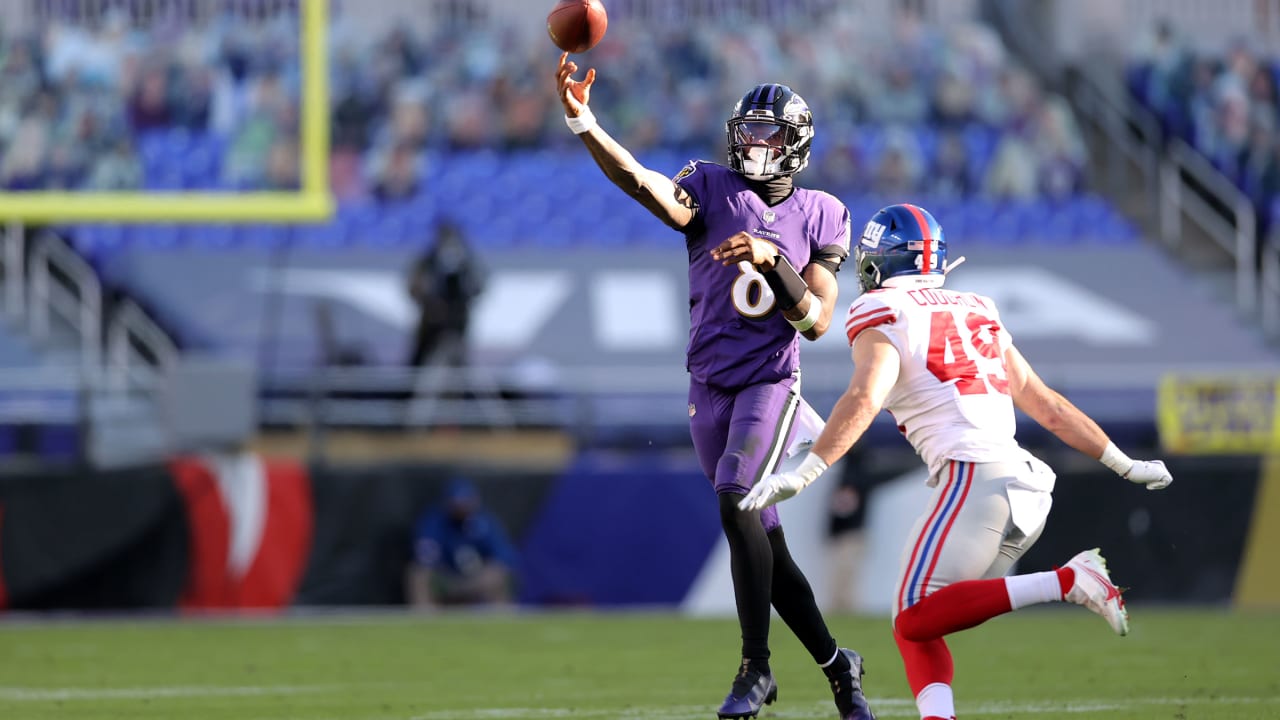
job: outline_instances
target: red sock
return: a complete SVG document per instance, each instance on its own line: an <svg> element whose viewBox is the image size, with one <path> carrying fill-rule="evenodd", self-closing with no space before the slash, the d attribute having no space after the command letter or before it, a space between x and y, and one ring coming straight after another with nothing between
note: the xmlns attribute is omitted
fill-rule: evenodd
<svg viewBox="0 0 1280 720"><path fill-rule="evenodd" d="M936 639L925 642L916 642L904 639L895 629L894 636L904 663L906 674L913 696L917 695L926 687L934 683L951 684L954 674L954 666L952 657L946 644L942 639Z"/></svg>
<svg viewBox="0 0 1280 720"><path fill-rule="evenodd" d="M1075 571L1069 567L1062 567L1056 569L1062 594L1064 599L1074 583Z"/></svg>
<svg viewBox="0 0 1280 720"><path fill-rule="evenodd" d="M943 588L929 595L916 604L900 613L894 621L895 628L904 638L919 642L940 638L951 633L978 625L995 616L1009 612L1012 608L1003 577L995 579L963 581Z"/></svg>

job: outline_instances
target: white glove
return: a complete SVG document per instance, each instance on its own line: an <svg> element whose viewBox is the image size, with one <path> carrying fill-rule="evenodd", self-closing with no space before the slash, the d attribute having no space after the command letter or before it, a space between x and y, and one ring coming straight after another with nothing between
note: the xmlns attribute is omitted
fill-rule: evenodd
<svg viewBox="0 0 1280 720"><path fill-rule="evenodd" d="M788 498L793 497L819 477L828 467L827 463L810 451L795 470L768 476L754 486L750 491L738 504L739 509L745 511L761 510Z"/></svg>
<svg viewBox="0 0 1280 720"><path fill-rule="evenodd" d="M1158 459L1153 461L1134 461L1128 472L1121 475L1126 479L1132 482L1145 485L1148 490L1160 490L1171 484L1172 478L1164 463Z"/></svg>
<svg viewBox="0 0 1280 720"><path fill-rule="evenodd" d="M1162 461L1134 461L1116 447L1113 443L1109 443L1098 460L1124 478L1132 482L1144 485L1149 490L1160 490L1172 483L1172 477Z"/></svg>

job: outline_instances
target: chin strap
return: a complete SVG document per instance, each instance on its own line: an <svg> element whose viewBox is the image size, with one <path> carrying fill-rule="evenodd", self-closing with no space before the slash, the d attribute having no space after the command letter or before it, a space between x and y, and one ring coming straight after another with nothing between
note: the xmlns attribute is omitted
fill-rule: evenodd
<svg viewBox="0 0 1280 720"><path fill-rule="evenodd" d="M961 256L955 260L947 263L946 267L944 267L943 272L944 276L966 261L966 256Z"/></svg>

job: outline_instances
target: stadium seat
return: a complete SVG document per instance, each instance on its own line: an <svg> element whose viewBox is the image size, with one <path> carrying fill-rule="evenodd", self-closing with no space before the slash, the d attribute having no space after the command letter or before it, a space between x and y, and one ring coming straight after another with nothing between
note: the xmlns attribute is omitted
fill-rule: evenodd
<svg viewBox="0 0 1280 720"><path fill-rule="evenodd" d="M243 226L237 229L236 238L238 244L248 249L274 249L286 245L291 238L287 226L274 224L253 224Z"/></svg>
<svg viewBox="0 0 1280 720"><path fill-rule="evenodd" d="M76 249L85 256L92 257L111 252L120 248L125 244L125 232L123 226L112 224L77 225L70 233L71 242Z"/></svg>
<svg viewBox="0 0 1280 720"><path fill-rule="evenodd" d="M305 224L297 226L295 234L295 241L299 246L317 249L329 249L347 246L350 242L347 225L337 221L332 221L322 224Z"/></svg>
<svg viewBox="0 0 1280 720"><path fill-rule="evenodd" d="M183 230L181 226L170 224L154 224L130 227L126 236L132 243L141 248L156 250L177 248L183 242Z"/></svg>
<svg viewBox="0 0 1280 720"><path fill-rule="evenodd" d="M223 224L214 224L212 225L196 225L191 227L186 235L187 243L193 247L201 249L227 249L236 245L236 234L234 226Z"/></svg>

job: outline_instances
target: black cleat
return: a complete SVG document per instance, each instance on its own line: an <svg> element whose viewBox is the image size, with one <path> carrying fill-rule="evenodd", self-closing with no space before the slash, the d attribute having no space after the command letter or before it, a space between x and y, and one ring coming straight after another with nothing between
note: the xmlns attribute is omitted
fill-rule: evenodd
<svg viewBox="0 0 1280 720"><path fill-rule="evenodd" d="M756 718L764 705L773 703L777 696L777 686L771 673L762 673L755 669L744 659L740 670L734 681L730 692L717 712L717 716L722 720L742 718Z"/></svg>
<svg viewBox="0 0 1280 720"><path fill-rule="evenodd" d="M871 709L862 691L861 680L863 673L861 657L853 650L841 648L840 652L849 660L850 670L829 680L835 703L840 713L841 720L875 720L875 716Z"/></svg>

